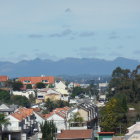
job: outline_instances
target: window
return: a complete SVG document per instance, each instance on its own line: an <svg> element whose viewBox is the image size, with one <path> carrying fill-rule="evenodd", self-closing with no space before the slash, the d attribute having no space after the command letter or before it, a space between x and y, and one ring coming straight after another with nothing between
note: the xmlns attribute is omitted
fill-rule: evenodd
<svg viewBox="0 0 140 140"><path fill-rule="evenodd" d="M31 81L27 80L25 80L24 83L31 83Z"/></svg>
<svg viewBox="0 0 140 140"><path fill-rule="evenodd" d="M49 81L47 80L42 80L43 83L47 83Z"/></svg>

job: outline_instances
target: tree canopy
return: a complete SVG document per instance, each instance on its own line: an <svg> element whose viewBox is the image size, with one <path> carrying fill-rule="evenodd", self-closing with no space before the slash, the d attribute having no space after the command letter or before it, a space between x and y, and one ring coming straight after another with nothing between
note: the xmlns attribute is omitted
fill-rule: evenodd
<svg viewBox="0 0 140 140"><path fill-rule="evenodd" d="M42 124L41 125L42 139L45 140L53 140L55 137L56 132L57 134L57 129L53 121L46 121Z"/></svg>
<svg viewBox="0 0 140 140"><path fill-rule="evenodd" d="M36 83L36 88L42 89L40 88L45 88L47 86L43 83L41 82L37 82L39 83Z"/></svg>

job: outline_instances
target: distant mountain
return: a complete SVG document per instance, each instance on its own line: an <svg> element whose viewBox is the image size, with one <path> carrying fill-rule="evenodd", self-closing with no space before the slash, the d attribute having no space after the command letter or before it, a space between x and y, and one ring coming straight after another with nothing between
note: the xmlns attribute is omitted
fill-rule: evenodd
<svg viewBox="0 0 140 140"><path fill-rule="evenodd" d="M110 75L115 68L119 66L123 68L133 69L137 68L135 67L140 64L140 62L139 61L125 58L119 57L112 61L104 60L100 59L96 59L82 58L81 59L77 58L68 58L56 61L48 60L42 60L38 58L33 60L24 60L17 63L5 62L0 62L0 75L7 75L11 77L28 76L39 76L43 74L44 75L74 75L88 74L91 75Z"/></svg>

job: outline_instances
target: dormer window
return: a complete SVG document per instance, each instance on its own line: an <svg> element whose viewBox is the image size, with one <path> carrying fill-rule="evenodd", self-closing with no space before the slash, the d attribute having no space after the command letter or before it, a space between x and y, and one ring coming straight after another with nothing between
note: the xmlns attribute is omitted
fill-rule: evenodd
<svg viewBox="0 0 140 140"><path fill-rule="evenodd" d="M48 83L48 80L42 80L43 83Z"/></svg>
<svg viewBox="0 0 140 140"><path fill-rule="evenodd" d="M31 83L31 81L27 80L25 80L24 83Z"/></svg>

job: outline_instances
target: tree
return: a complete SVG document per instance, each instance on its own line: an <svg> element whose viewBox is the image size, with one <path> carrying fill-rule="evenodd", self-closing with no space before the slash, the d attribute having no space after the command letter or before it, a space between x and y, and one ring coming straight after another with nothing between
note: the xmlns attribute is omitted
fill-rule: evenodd
<svg viewBox="0 0 140 140"><path fill-rule="evenodd" d="M82 122L84 121L82 117L81 117L79 112L75 112L77 113L74 113L68 121L69 121L71 127L71 123L72 125L73 126L82 126Z"/></svg>
<svg viewBox="0 0 140 140"><path fill-rule="evenodd" d="M5 118L4 114L0 114L0 140L2 140L2 135L3 131L2 133L2 127L4 126L5 127L10 124L9 120Z"/></svg>
<svg viewBox="0 0 140 140"><path fill-rule="evenodd" d="M119 129L121 125L122 131L122 132L126 133L126 126L127 122L126 111L127 113L126 105L123 105L126 103L123 103L124 99L122 101L117 98L112 98L106 105L105 107L100 110L100 125L102 129L102 131L109 131L118 132L118 127Z"/></svg>
<svg viewBox="0 0 140 140"><path fill-rule="evenodd" d="M31 104L30 103L29 99L27 97L18 95L15 95L11 96L11 103L17 104L17 105L26 107L30 107Z"/></svg>
<svg viewBox="0 0 140 140"><path fill-rule="evenodd" d="M13 82L12 85L13 90L15 91L19 91L22 90L20 89L24 87L23 86L22 82L18 81L17 82Z"/></svg>
<svg viewBox="0 0 140 140"><path fill-rule="evenodd" d="M57 129L53 121L46 121L42 124L41 125L42 139L45 140L53 140L55 136L56 132L57 134Z"/></svg>
<svg viewBox="0 0 140 140"><path fill-rule="evenodd" d="M45 88L47 86L43 83L41 82L37 82L39 83L36 83L36 88L42 89L40 88Z"/></svg>
<svg viewBox="0 0 140 140"><path fill-rule="evenodd" d="M44 112L48 112L46 111L51 112L53 111L51 110L54 110L56 108L61 108L67 106L69 106L69 103L65 101L59 100L55 101L51 100L48 98L45 103L45 107L47 108L47 111L44 110Z"/></svg>
<svg viewBox="0 0 140 140"><path fill-rule="evenodd" d="M10 99L10 93L8 91L0 90L0 102L3 103L9 103Z"/></svg>
<svg viewBox="0 0 140 140"><path fill-rule="evenodd" d="M74 87L72 91L72 95L71 95L74 99L75 96L79 96L80 94L85 93L84 89L83 89L80 87Z"/></svg>
<svg viewBox="0 0 140 140"><path fill-rule="evenodd" d="M32 85L30 84L29 83L26 87L26 89L32 89Z"/></svg>

